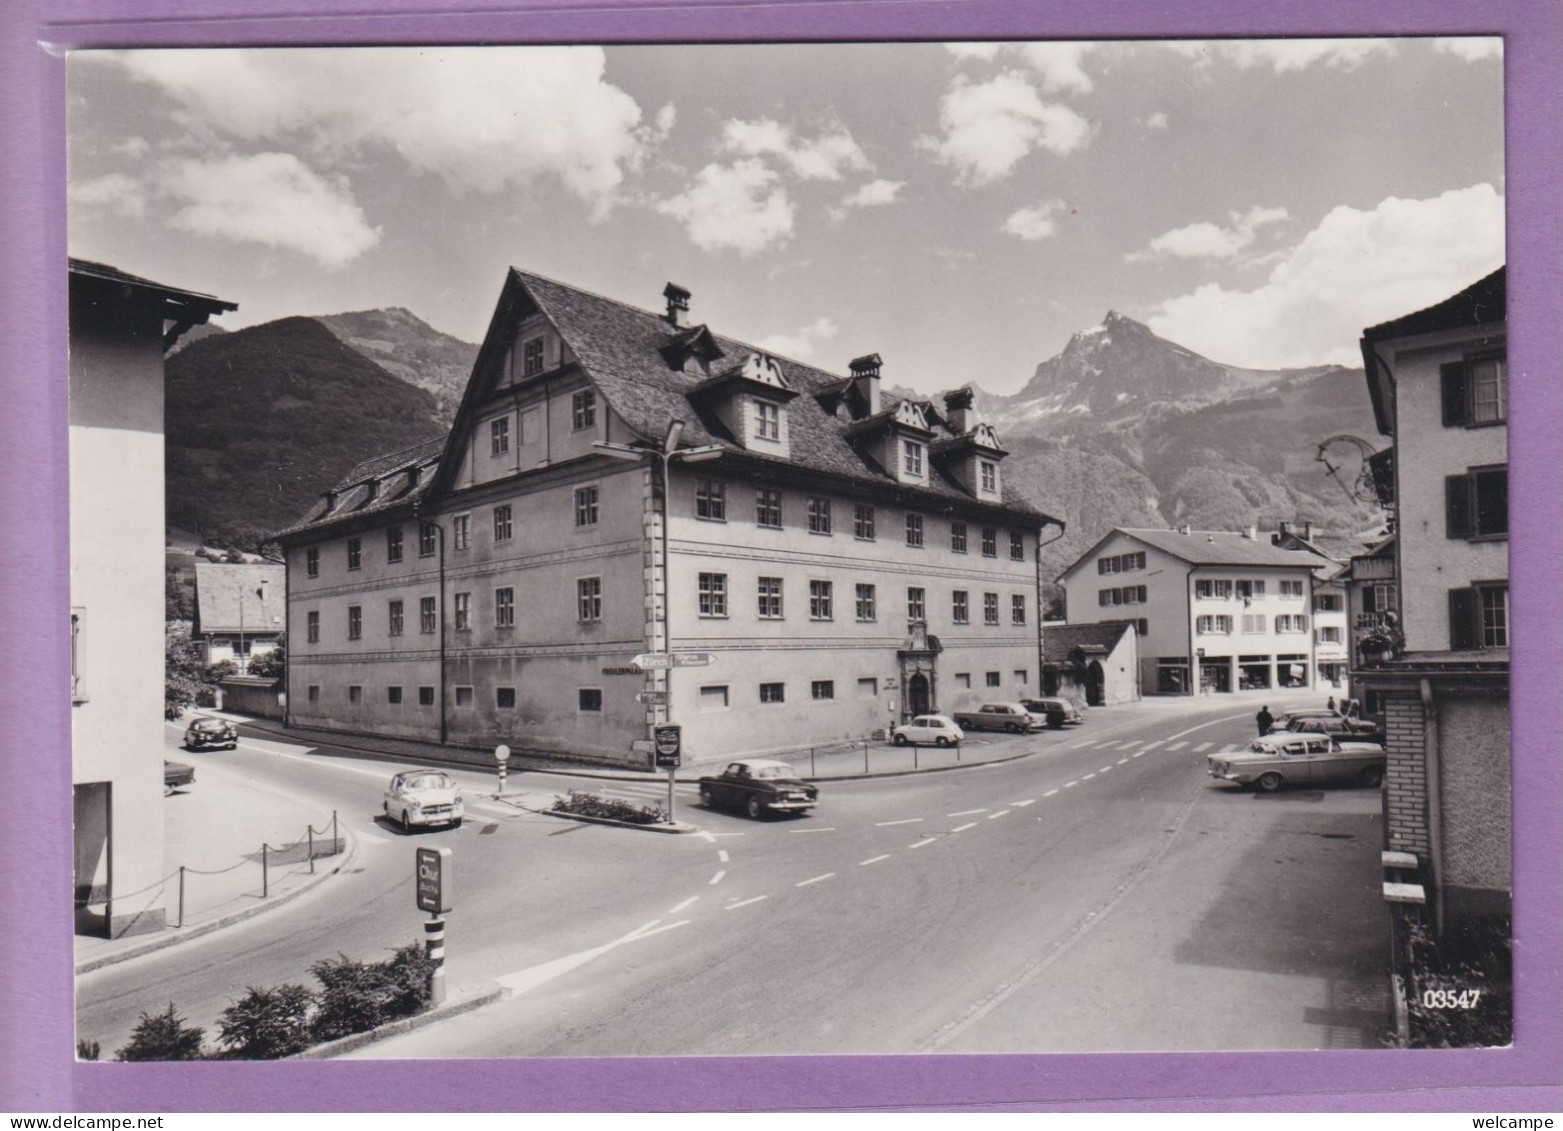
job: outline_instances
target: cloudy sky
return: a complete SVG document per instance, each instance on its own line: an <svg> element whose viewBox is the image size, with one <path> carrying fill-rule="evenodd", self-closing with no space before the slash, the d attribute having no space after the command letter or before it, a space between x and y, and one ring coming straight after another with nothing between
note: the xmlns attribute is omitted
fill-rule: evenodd
<svg viewBox="0 0 1563 1131"><path fill-rule="evenodd" d="M694 320L775 351L841 371L853 355L881 352L888 380L930 392L970 380L995 393L1016 392L1036 365L1113 308L1220 362L1263 367L1354 362L1360 328L1444 298L1504 262L1502 58L1497 39L1070 43L76 52L68 65L70 252L239 302L228 328L284 317L403 305L444 332L480 341L509 264L652 309L668 279L692 290Z"/></svg>

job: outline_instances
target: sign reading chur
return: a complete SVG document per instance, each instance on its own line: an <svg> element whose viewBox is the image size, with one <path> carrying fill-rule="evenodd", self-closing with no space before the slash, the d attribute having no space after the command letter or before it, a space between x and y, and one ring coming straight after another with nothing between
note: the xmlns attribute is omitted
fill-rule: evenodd
<svg viewBox="0 0 1563 1131"><path fill-rule="evenodd" d="M415 880L416 901L418 909L434 914L443 914L452 911L452 850L448 848L435 848L419 847L416 851Z"/></svg>

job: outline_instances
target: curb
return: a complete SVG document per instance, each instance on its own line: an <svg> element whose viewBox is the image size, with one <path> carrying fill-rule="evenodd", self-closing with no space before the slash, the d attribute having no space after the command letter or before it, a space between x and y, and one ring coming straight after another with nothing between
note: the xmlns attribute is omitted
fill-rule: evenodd
<svg viewBox="0 0 1563 1131"><path fill-rule="evenodd" d="M74 974L78 976L171 947L247 920L290 902L315 888L352 862L358 850L358 840L344 827L342 836L348 846L330 869L318 872L314 877L294 889L246 909L186 928L172 928L177 934L159 935L145 942L115 953L79 963L74 968Z"/></svg>
<svg viewBox="0 0 1563 1131"><path fill-rule="evenodd" d="M284 1059L291 1060L315 1060L330 1059L381 1040L445 1020L509 997L509 992L497 983L485 982L461 988L445 1003L409 1018L404 1018L365 1032L353 1034L316 1046Z"/></svg>
<svg viewBox="0 0 1563 1131"><path fill-rule="evenodd" d="M628 829L669 834L681 834L696 833L701 831L700 827L682 823L664 824L639 824L608 818L546 810L527 810L536 814L585 823L619 827Z"/></svg>

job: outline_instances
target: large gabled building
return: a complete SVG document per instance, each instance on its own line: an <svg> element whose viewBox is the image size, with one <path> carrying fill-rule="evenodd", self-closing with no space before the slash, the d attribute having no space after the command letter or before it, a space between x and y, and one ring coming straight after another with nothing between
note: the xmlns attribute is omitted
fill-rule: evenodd
<svg viewBox="0 0 1563 1131"><path fill-rule="evenodd" d="M770 354L690 321L691 293L669 283L664 312L642 310L526 272L510 271L450 435L359 465L281 538L288 565L289 719L295 724L474 745L497 744L643 766L651 725L671 719L683 726L687 756L701 760L859 738L918 712L964 708L1037 690L1040 674L1037 544L1043 526L1062 525L1004 485L1002 444L962 389L937 406L883 393L878 355L859 357L845 377ZM635 656L666 651L709 654L707 665L640 671Z"/></svg>

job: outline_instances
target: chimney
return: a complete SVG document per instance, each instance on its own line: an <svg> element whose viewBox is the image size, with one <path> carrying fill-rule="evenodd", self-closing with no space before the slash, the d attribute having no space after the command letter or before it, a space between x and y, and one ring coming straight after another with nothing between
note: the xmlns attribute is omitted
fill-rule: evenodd
<svg viewBox="0 0 1563 1131"><path fill-rule="evenodd" d="M956 435L963 435L971 431L977 423L977 415L973 406L975 392L968 386L945 394L943 398L947 425L950 431Z"/></svg>
<svg viewBox="0 0 1563 1131"><path fill-rule="evenodd" d="M1257 525L1251 524L1243 531L1243 537L1250 541L1257 541L1258 537L1258 530Z"/></svg>
<svg viewBox="0 0 1563 1131"><path fill-rule="evenodd" d="M1289 522L1283 520L1278 523L1278 533L1283 538L1287 536L1290 532L1289 527L1290 526Z"/></svg>
<svg viewBox="0 0 1563 1131"><path fill-rule="evenodd" d="M1312 520L1304 520L1304 531L1303 538L1306 540L1311 541L1313 532Z"/></svg>
<svg viewBox="0 0 1563 1131"><path fill-rule="evenodd" d="M667 303L665 316L668 323L675 328L681 329L689 327L689 306L692 295L690 291L670 281L666 284L663 294Z"/></svg>
<svg viewBox="0 0 1563 1131"><path fill-rule="evenodd" d="M1192 530L1191 525L1185 524L1178 527L1177 529L1180 534L1187 535L1192 535Z"/></svg>
<svg viewBox="0 0 1563 1131"><path fill-rule="evenodd" d="M867 416L873 416L881 411L880 388L880 372L882 361L878 354L874 353L855 358L848 364L852 375L852 386L865 406Z"/></svg>
<svg viewBox="0 0 1563 1131"><path fill-rule="evenodd" d="M322 499L325 505L328 514L335 508L337 497L336 491L333 489L325 491L322 495Z"/></svg>

